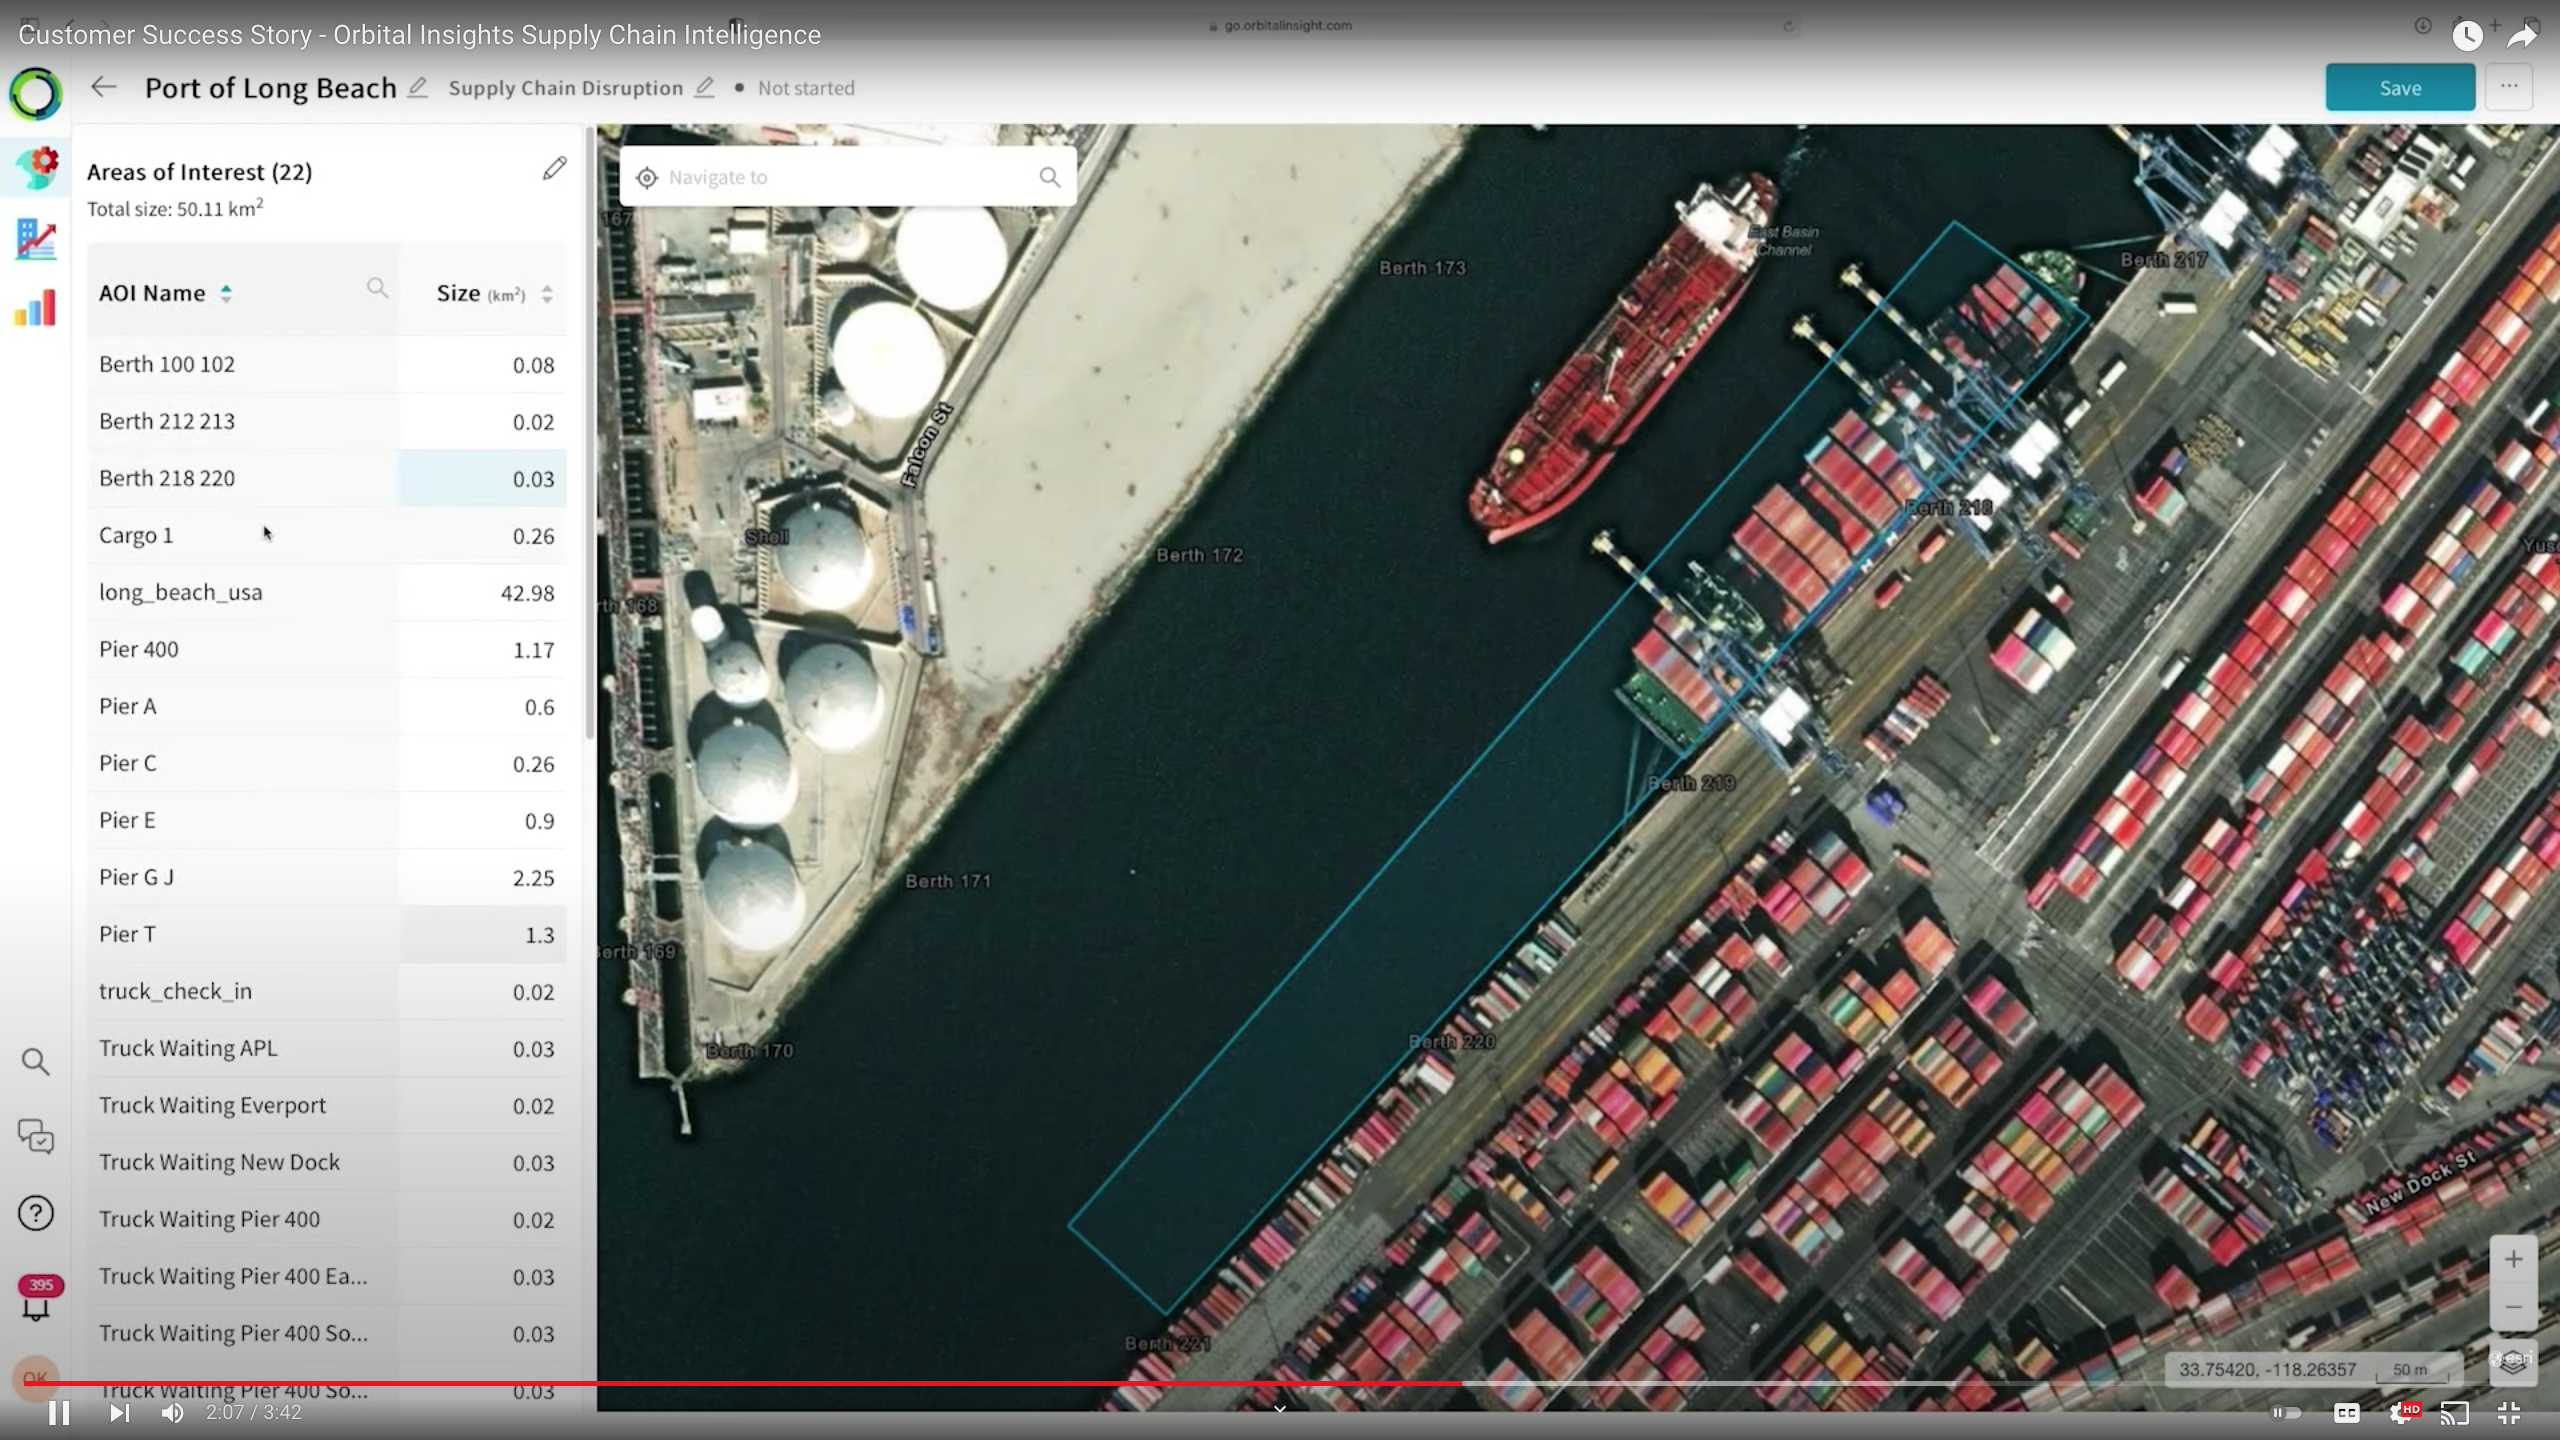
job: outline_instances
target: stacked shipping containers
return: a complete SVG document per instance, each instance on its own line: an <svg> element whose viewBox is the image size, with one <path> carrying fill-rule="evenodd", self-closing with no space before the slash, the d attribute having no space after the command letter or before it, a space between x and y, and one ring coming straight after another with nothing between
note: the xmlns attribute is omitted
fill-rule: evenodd
<svg viewBox="0 0 2560 1440"><path fill-rule="evenodd" d="M2547 739L2552 732L2551 706L2560 693L2560 636L2520 687L2517 700L2459 767L2436 787L2434 803L2385 865L2384 878L2392 884L2407 884L2414 878L2431 875L2437 866L2430 850L2447 816L2503 756L2516 729L2522 728ZM2441 714L2429 737L2437 744L2447 743L2467 725L2465 705L2481 687L2457 681L2438 697ZM2472 933L2455 932L2456 955L2468 966L2477 952ZM2504 661L2493 661L2487 673L2492 680Z"/></svg>
<svg viewBox="0 0 2560 1440"><path fill-rule="evenodd" d="M1550 1279L1548 1289L1567 1315L1574 1320L1596 1348L1616 1332L1642 1298L1642 1290L1617 1261L1596 1243L1584 1249L1567 1268Z"/></svg>
<svg viewBox="0 0 2560 1440"><path fill-rule="evenodd" d="M1969 1193L1946 1225L1951 1239L1985 1271L2005 1262L2015 1241L2046 1215L2071 1181L2094 1165L2107 1146L2141 1115L2144 1105L2133 1088L2105 1064L2094 1064L2085 1083L2060 1065L2047 1073L2011 1116L1960 1171Z"/></svg>
<svg viewBox="0 0 2560 1440"><path fill-rule="evenodd" d="M2157 908L2140 923L2115 958L2114 969L2120 979L2139 994L2149 991L2200 925L2215 898L2253 851L2263 810L2252 804L2241 821L2219 813L2207 816L2185 856L2167 878Z"/></svg>
<svg viewBox="0 0 2560 1440"><path fill-rule="evenodd" d="M2059 621L2038 604L2024 607L1988 653L1993 668L2031 694L2040 693L2076 654L2077 644L2063 629Z"/></svg>
<svg viewBox="0 0 2560 1440"><path fill-rule="evenodd" d="M1861 564L1887 552L1902 536L1908 505L1925 492L1921 474L1877 431L1864 411L1843 413L1804 455L1804 468L1793 484L1770 487L1733 534L1733 551L1782 593L1784 625L1793 628L1820 614ZM1976 286L1939 328L1940 340L1959 361L1970 359L1996 394L2014 394L2041 367L2045 349L2067 321L2063 310L2005 265L1992 279Z"/></svg>
<svg viewBox="0 0 2560 1440"><path fill-rule="evenodd" d="M2273 1231L2275 1220L2243 1183L2241 1167L2215 1165L2192 1139L2167 1164L2158 1168L2146 1179L2145 1192L2219 1266L2228 1266ZM2208 1116L2199 1135L2208 1133L2229 1140L2229 1132Z"/></svg>
<svg viewBox="0 0 2560 1440"><path fill-rule="evenodd" d="M1988 1084L2005 1062L1999 1051L1960 1014L1950 1015L1930 1034L1911 1047L1906 1063L1908 1071L1954 1109L1963 1109Z"/></svg>
<svg viewBox="0 0 2560 1440"><path fill-rule="evenodd" d="M1907 1376L1911 1357L1897 1346L1868 1344L1853 1337L1829 1319L1818 1320L1779 1358L1773 1383L1760 1386L1753 1392L1774 1409L1872 1411L1883 1403L1893 1385Z"/></svg>
<svg viewBox="0 0 2560 1440"><path fill-rule="evenodd" d="M2425 548L2384 592L2380 611L2410 641L2423 634L2443 611L2451 607L2457 588L2470 578L2482 557L2517 513L2518 499L2492 465L2486 465L2467 483Z"/></svg>
<svg viewBox="0 0 2560 1440"><path fill-rule="evenodd" d="M2161 522L2164 527L2173 527L2186 511L2188 502L2176 482L2182 476L2187 464L2187 456L2183 448L2172 443L2131 487L2132 499L2137 508Z"/></svg>
<svg viewBox="0 0 2560 1440"><path fill-rule="evenodd" d="M1990 370L1995 381L2012 377L2023 382L2040 362L2047 345L2066 323L2065 313L2037 283L2015 267L2005 264L1973 288L1930 332L1951 357Z"/></svg>
<svg viewBox="0 0 2560 1440"><path fill-rule="evenodd" d="M2338 1212L2356 1238L2396 1235L2414 1249L2429 1229L2475 1205L2485 1208L2503 1201L2521 1172L2552 1148L2554 1129L2560 1129L2560 1087L2555 1087L2481 1124L2462 1137L2435 1150L2400 1175L2355 1193Z"/></svg>
<svg viewBox="0 0 2560 1440"><path fill-rule="evenodd" d="M1527 1372L1539 1379L1552 1381L1570 1377L1579 1369L1584 1357L1583 1351L1533 1302L1523 1308L1507 1323L1506 1330L1526 1361Z"/></svg>
<svg viewBox="0 0 2560 1440"><path fill-rule="evenodd" d="M1923 1115L1891 1086L1879 1087L1862 1113L1882 1130L1904 1155L1916 1159L1933 1144L1936 1134Z"/></svg>
<svg viewBox="0 0 2560 1440"><path fill-rule="evenodd" d="M2243 797L2262 817L2280 812L2315 774L2326 765L2347 728L2368 708L2367 701L2392 668L2392 656L2380 642L2369 636L2355 639L2243 775Z"/></svg>
<svg viewBox="0 0 2560 1440"><path fill-rule="evenodd" d="M1611 1383L1593 1388L1589 1393L1596 1408L1613 1408L1629 1398L1648 1411L1667 1412L1678 1409L1706 1374L1697 1350L1705 1335L1705 1324L1685 1302L1672 1311L1610 1375Z"/></svg>
<svg viewBox="0 0 2560 1440"><path fill-rule="evenodd" d="M1879 1258L1885 1271L1903 1284L1938 1321L1943 1322L1952 1319L1966 1297L1967 1289L1954 1283L1906 1237L1898 1237Z"/></svg>
<svg viewBox="0 0 2560 1440"><path fill-rule="evenodd" d="M1773 847L1717 888L1698 917L1606 1018L1556 1061L1535 1091L1516 1104L1489 1146L1479 1148L1462 1167L1474 1183L1494 1185L1513 1197L1535 1223L1544 1224L1547 1210L1522 1177L1566 1127L1586 1123L1614 1150L1668 1110L1684 1077L1667 1046L1684 1029L1712 1048L1724 1042L1756 1005L1739 972L1752 965L1783 975L1790 962L1775 940L1728 931L1711 952L1690 962L1689 952L1717 928L1737 921L1762 901L1747 877L1770 872L1786 853ZM1313 1229L1406 1129L1422 1106L1454 1083L1455 1063L1437 1050L1422 1052L1229 1261L1214 1272L1198 1298L1167 1329L1185 1341L1215 1336L1297 1252ZM1517 1010L1572 949L1579 937L1560 917L1550 917L1449 1025L1455 1035L1487 1032ZM1784 877L1782 906L1840 908L1872 879L1871 869L1835 835L1818 835L1805 847L1793 872L1813 894L1811 903ZM1153 1352L1143 1356L1112 1403L1117 1408L1147 1409L1178 1371L1179 1357ZM1363 1369L1385 1374L1410 1350L1381 1330L1361 1355L1328 1361L1356 1380ZM1751 1171L1747 1162L1737 1179L1719 1180L1695 1201L1711 1222L1733 1206ZM1318 1331L1347 1327L1376 1296L1354 1283ZM1621 1027L1619 1018L1648 1011L1643 1027Z"/></svg>
<svg viewBox="0 0 2560 1440"><path fill-rule="evenodd" d="M1900 939L1903 949L1923 975L1934 980L1956 959L1956 945L1935 919L1925 914L1918 914L1909 921Z"/></svg>
<svg viewBox="0 0 2560 1440"><path fill-rule="evenodd" d="M2476 1081L2495 1076L2516 1063L2533 1064L2540 1059L2549 1036L2549 1022L2555 1017L2548 994L2529 980L2519 982L2511 1005L2488 1021L2442 1087L2446 1096L2457 1101L2467 1096Z"/></svg>
<svg viewBox="0 0 2560 1440"><path fill-rule="evenodd" d="M2534 896L2548 882L2555 867L2560 867L2560 791L2554 791L2529 815L2515 841L2485 868L2446 924L2441 937L2461 965L2476 973L2489 951L2508 936Z"/></svg>
<svg viewBox="0 0 2560 1440"><path fill-rule="evenodd" d="M1988 1346L1938 1392L1914 1398L1914 1410L2043 1410L2064 1408L2106 1396L2147 1354L2209 1347L2275 1303L2298 1300L2354 1279L2366 1270L2356 1250L2391 1232L2410 1236L2468 1204L2493 1205L2508 1197L2521 1170L2549 1151L2549 1135L2560 1122L2560 1091L2554 1091L2489 1123L2470 1136L2434 1154L2413 1173L2424 1178L2415 1188L2378 1187L2359 1195L2345 1207L2353 1233L2309 1243L2271 1260L2209 1296L2177 1266L2164 1271L2154 1290L2174 1313L2140 1333L2119 1335L2100 1353L2060 1369L2041 1341L2029 1335L2005 1362ZM2287 1337L2288 1347L2333 1348L2386 1335L2414 1318L2464 1312L2479 1304L2488 1282L2488 1254L2456 1251L2364 1305L2350 1306ZM2560 1211L2502 1221L2503 1229L2547 1233L2560 1219ZM2043 1382L2026 1388L1996 1389L1987 1378L2005 1369ZM2466 1172L2452 1166L2455 1153L2467 1153L2474 1162ZM2469 1177L2494 1171L2477 1184Z"/></svg>
<svg viewBox="0 0 2560 1440"><path fill-rule="evenodd" d="M1749 1073L1728 1098L1728 1109L1763 1149L1773 1155L1782 1151L1839 1089L1843 1077L1802 1029L1792 1029L1782 1034L1769 1057Z"/></svg>
<svg viewBox="0 0 2560 1440"><path fill-rule="evenodd" d="M2470 335L2443 362L2435 378L2363 470L2347 483L2305 545L2288 562L2274 592L2248 609L2215 664L2176 693L2159 729L2128 777L2138 775L2162 795L2175 795L2202 754L2380 525L2396 512L2461 423L2461 414L2504 369L2542 311L2560 297L2560 226L2554 226L2478 318ZM2103 827L2093 818L2080 826L2063 858L2030 886L2030 904L2040 908L2059 890L2085 901L2116 868L2145 825ZM2109 796L2121 801L2125 786L2121 779Z"/></svg>
<svg viewBox="0 0 2560 1440"><path fill-rule="evenodd" d="M1881 760L1889 764L1898 759L1902 751L1917 742L1951 697L1945 685L1926 670L1917 673L1890 710L1869 729L1864 738L1867 748Z"/></svg>
<svg viewBox="0 0 2560 1440"><path fill-rule="evenodd" d="M1687 1244L1696 1244L1736 1203L1740 1195L1734 1184L1720 1180L1709 1186L1705 1194L1693 1195L1670 1171L1660 1169L1643 1183L1640 1192L1649 1207Z"/></svg>

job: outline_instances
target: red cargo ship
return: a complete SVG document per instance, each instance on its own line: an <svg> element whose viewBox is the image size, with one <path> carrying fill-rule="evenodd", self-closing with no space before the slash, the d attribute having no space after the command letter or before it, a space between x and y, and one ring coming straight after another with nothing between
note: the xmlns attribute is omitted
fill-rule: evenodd
<svg viewBox="0 0 2560 1440"><path fill-rule="evenodd" d="M1589 488L1731 312L1752 278L1762 236L1777 203L1777 189L1767 177L1750 175L1722 194L1705 184L1676 212L1679 222L1668 239L1511 430L1491 468L1477 481L1470 499L1471 514L1493 543L1517 537L1563 512Z"/></svg>

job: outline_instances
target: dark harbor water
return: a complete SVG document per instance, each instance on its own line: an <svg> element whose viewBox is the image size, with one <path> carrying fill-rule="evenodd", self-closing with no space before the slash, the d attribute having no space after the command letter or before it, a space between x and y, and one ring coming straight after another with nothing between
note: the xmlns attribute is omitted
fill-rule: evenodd
<svg viewBox="0 0 2560 1440"><path fill-rule="evenodd" d="M1464 260L1464 277L1363 277L1340 306L1170 543L1242 549L1243 564L1169 567L1144 577L1088 642L1028 727L965 800L917 869L989 874L990 889L902 894L881 907L790 1022L793 1057L694 1094L695 1139L679 1142L665 1089L636 1083L618 973L603 977L599 1201L601 1371L608 1379L1116 1379L1159 1316L1066 1231L1066 1220L1604 611L1623 583L1584 544L1601 527L1649 558L1815 372L1816 356L1786 326L1809 310L1837 337L1861 317L1834 277L1852 259L1881 281L1902 272L1953 219L2006 252L2129 236L2149 225L2125 152L2103 131L1770 129L1488 131L1388 247L1385 259ZM1531 391L1657 245L1693 184L1757 168L1781 180L1783 224L1819 229L1810 257L1770 260L1742 308L1592 494L1550 534L1489 554L1464 515L1464 492ZM753 1407L1091 1405L1100 1392L1042 1388L968 1393L720 1391L718 1403ZM1627 721L1595 703L1607 735L1552 776L1558 795L1623 792ZM1385 1063L1377 1026L1345 1013L1342 1043ZM706 1393L614 1394L615 1405L709 1404Z"/></svg>

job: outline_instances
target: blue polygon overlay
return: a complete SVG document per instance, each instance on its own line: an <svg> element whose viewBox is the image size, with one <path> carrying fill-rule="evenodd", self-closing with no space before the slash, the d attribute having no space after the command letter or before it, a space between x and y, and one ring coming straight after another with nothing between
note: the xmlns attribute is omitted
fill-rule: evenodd
<svg viewBox="0 0 2560 1440"><path fill-rule="evenodd" d="M1620 757L1596 769L1622 768L1627 723L1612 697L1633 666L1628 649L1649 619L1650 603L1631 586L1615 602L1111 1172L1069 1221L1069 1229L1157 1309L1170 1314L1411 1058L1405 1036L1433 1033L1636 813L1616 786L1558 786L1558 773L1594 772L1596 767L1558 759L1601 747ZM1803 446L1857 397L1827 371L1816 374L1651 561L1670 574L1690 555L1721 553L1722 537L1698 525L1728 486L1749 494L1797 476ZM1907 317L1922 325L2005 259L1966 227L1951 224L1886 294ZM1841 346L1841 355L1872 380L1898 360L1939 381L1926 357L1882 318L1869 315ZM2087 322L2067 301L2048 292L2068 321L2033 361L2029 385ZM1830 597L1784 639L1780 654L1857 580L1855 566ZM1345 1031L1379 1034L1378 1048L1346 1054ZM1534 811L1544 823L1526 828L1515 817ZM1755 326L1788 321L1758 313Z"/></svg>

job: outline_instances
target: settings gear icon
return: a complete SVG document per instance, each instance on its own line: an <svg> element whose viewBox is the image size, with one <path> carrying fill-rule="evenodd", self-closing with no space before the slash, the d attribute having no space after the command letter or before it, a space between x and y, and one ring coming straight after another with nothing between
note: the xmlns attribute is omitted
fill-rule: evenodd
<svg viewBox="0 0 2560 1440"><path fill-rule="evenodd" d="M59 152L49 146L37 146L31 151L30 166L38 174L51 175L58 170L60 163Z"/></svg>

